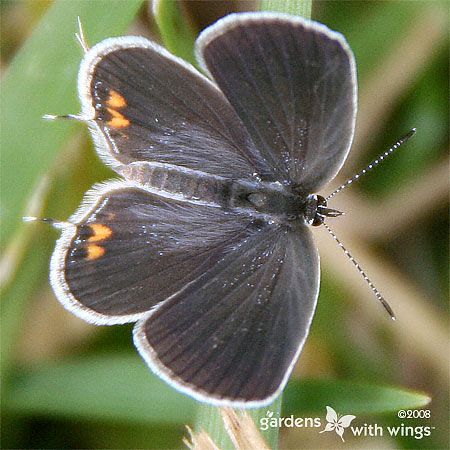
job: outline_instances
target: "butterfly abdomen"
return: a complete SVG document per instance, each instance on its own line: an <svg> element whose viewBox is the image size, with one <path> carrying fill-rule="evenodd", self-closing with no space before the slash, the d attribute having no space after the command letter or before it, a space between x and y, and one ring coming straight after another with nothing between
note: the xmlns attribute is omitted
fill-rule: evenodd
<svg viewBox="0 0 450 450"><path fill-rule="evenodd" d="M165 163L157 163L137 162L122 167L120 173L127 179L135 181L154 193L166 197L193 203L202 204L214 207L226 207L228 204L228 195L232 181L216 175L212 175L199 171Z"/></svg>

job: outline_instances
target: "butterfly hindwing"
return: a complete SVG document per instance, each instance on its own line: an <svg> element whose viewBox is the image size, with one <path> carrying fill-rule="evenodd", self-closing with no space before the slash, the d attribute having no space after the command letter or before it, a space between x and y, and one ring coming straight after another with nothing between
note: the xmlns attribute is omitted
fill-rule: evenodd
<svg viewBox="0 0 450 450"><path fill-rule="evenodd" d="M284 386L306 338L315 308L318 291L318 256L308 229L303 226L295 231L278 227L269 227L259 236L249 236L209 270L204 279L200 279L162 304L138 322L135 329L135 342L141 353L153 370L172 384L199 399L218 404L255 406L270 403Z"/></svg>
<svg viewBox="0 0 450 450"><path fill-rule="evenodd" d="M257 239L263 232L263 225L256 223L252 217L223 211L219 208L191 204L159 196L125 182L108 183L88 193L85 203L64 228L52 258L52 284L61 302L79 316L91 322L109 324L135 321L154 306L182 290L198 278L207 276L212 267L249 235Z"/></svg>

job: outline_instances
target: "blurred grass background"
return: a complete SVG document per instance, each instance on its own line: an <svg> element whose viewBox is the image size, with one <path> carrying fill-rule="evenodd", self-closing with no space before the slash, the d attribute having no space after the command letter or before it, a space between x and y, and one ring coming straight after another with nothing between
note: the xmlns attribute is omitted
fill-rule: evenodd
<svg viewBox="0 0 450 450"><path fill-rule="evenodd" d="M399 318L395 324L389 320L354 269L323 228L315 230L322 261L322 286L316 317L299 363L284 398L284 412L302 417L309 411L323 418L327 401L342 414L357 414L359 423L400 424L394 412L379 412L420 404L413 391L426 392L431 398L431 420L410 420L406 424L435 426L430 438L347 438L343 448L448 448L448 374L448 170L449 92L448 3L444 1L313 2L312 17L345 35L356 56L359 79L359 111L355 141L347 163L326 194L393 143L412 127L419 129L415 137L384 164L334 200L332 206L347 213L331 225L391 303ZM90 44L112 35L137 34L160 40L159 28L146 1L55 2L51 1L1 1L1 136L2 258L0 262L2 298L2 448L180 448L185 424L193 424L197 405L188 398L175 392L151 375L132 348L131 326L99 327L88 325L66 312L54 298L48 282L48 263L58 232L43 225L21 224L23 214L65 219L76 209L85 191L94 183L114 175L99 163L84 125L40 120L44 113L77 113L76 72L82 54L73 37L79 14ZM170 4L174 9L164 21L173 24L162 33L166 45L191 60L190 43L197 32L228 12L258 8L257 2L191 1ZM317 429L281 429L281 448L340 448L341 444L333 433L318 434ZM404 393L398 402L394 391L383 391L383 386L398 386L412 391L410 400ZM386 404L371 408L379 398L387 398ZM357 390L352 382L373 386Z"/></svg>

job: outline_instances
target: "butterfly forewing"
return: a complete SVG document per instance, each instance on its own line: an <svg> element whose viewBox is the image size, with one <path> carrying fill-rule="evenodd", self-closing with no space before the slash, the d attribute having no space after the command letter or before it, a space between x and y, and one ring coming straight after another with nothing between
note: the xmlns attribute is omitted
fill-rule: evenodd
<svg viewBox="0 0 450 450"><path fill-rule="evenodd" d="M229 15L203 32L197 42L197 54L203 65L211 74L246 126L262 156L276 172L279 181L295 185L300 192L309 193L315 192L337 174L347 155L352 140L356 114L356 71L353 55L343 36L321 25L290 16L273 14L250 14Z"/></svg>
<svg viewBox="0 0 450 450"><path fill-rule="evenodd" d="M110 38L92 48L86 55L81 67L79 77L79 91L83 106L83 115L93 119L91 126L99 154L114 167L136 161L153 161L172 164L212 174L236 178L254 178L254 174L270 172L269 168L261 158L244 126L219 89L191 66L159 46L143 38L134 37Z"/></svg>

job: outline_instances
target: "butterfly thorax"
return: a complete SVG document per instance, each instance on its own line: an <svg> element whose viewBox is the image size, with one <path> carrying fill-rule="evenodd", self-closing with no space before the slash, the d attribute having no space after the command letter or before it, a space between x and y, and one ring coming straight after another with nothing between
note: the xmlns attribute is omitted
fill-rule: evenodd
<svg viewBox="0 0 450 450"><path fill-rule="evenodd" d="M136 162L123 167L118 170L125 178L135 181L150 191L161 196L185 201L189 203L200 204L243 212L270 220L281 221L291 221L296 220L309 221L305 215L312 215L311 206L315 204L309 198L295 193L288 187L279 182L264 182L257 179L251 180L236 180L174 165L163 163Z"/></svg>

